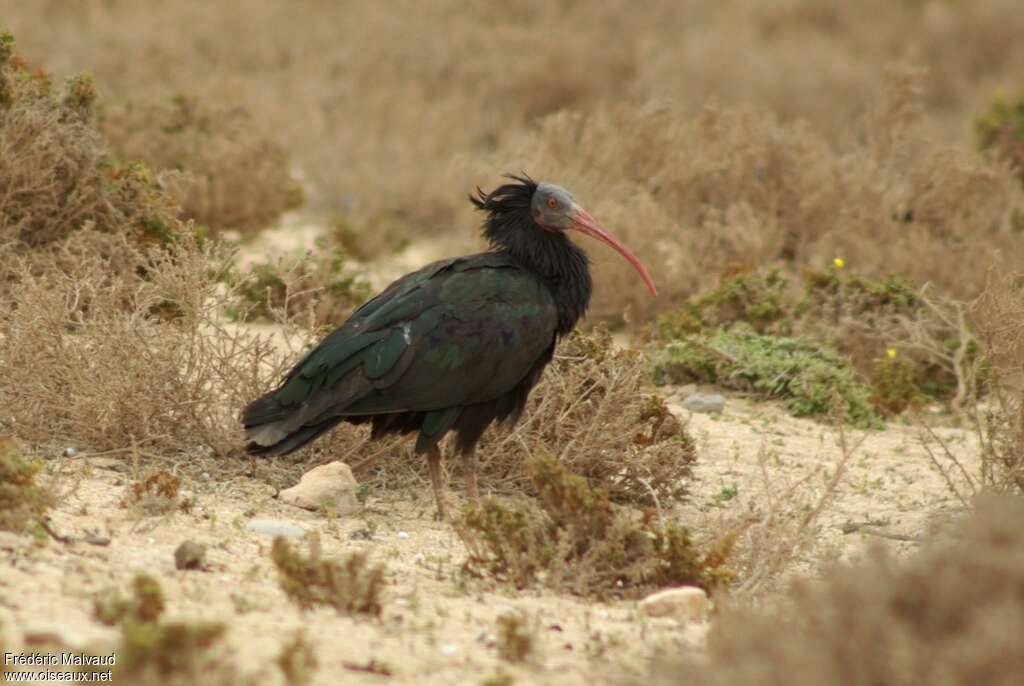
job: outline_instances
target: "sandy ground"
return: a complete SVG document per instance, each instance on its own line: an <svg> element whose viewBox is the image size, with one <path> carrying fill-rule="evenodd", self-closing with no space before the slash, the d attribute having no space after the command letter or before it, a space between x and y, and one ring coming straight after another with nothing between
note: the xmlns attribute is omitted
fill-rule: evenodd
<svg viewBox="0 0 1024 686"><path fill-rule="evenodd" d="M625 674L642 675L653 656L701 649L709 624L644 617L634 601L601 603L534 590L521 592L466 578L459 571L466 551L449 525L433 521L433 501L426 486L416 502L372 495L354 518L333 519L281 503L267 484L256 479L200 480L184 485L196 502L191 511L145 518L121 506L131 470L126 462L108 457L47 456L47 471L63 494L51 517L54 530L77 538L95 533L110 544L35 542L30 537L0 536L0 628L15 649L34 637L52 636L71 646L102 648L114 642L114 632L91 619L94 594L110 588L126 589L136 573L157 575L168 598L168 618L224 620L234 661L264 684L284 683L273 661L283 643L303 628L320 662L313 684L366 683L434 684L479 683L503 673L519 684L616 683ZM690 501L664 515L681 518L705 539L739 523L792 522L819 506L823 492L832 493L785 574L812 575L823 560L854 556L872 542L908 552L930 525L961 508L920 444L918 428L894 422L881 431L848 433L846 445L855 446L834 489L828 487L844 454L832 427L786 415L776 403L755 403L731 394L722 415L692 415L680 406L680 388L659 389L699 442L699 459ZM317 534L326 557L364 549L386 566L388 584L380 620L344 617L327 608L302 613L281 591L269 553L271 538L246 530L248 521L267 518L286 520ZM494 643L497 617L509 611L522 611L533 627L536 650L526 663L513 665L499 658ZM263 234L241 259L300 254L313 246L318 230L294 225ZM385 268L372 270L376 287L444 253L412 246ZM188 538L209 546L206 571L178 571L174 565L173 550ZM935 431L975 471L976 440L969 431L941 427ZM386 668L390 676L359 670L372 663ZM745 593L771 593L772 583L760 583Z"/></svg>
<svg viewBox="0 0 1024 686"><path fill-rule="evenodd" d="M93 532L111 540L107 547L86 543L37 545L27 537L0 538L0 622L17 645L28 636L52 633L69 644L110 645L114 634L91 619L93 595L109 587L125 588L137 572L157 575L168 597L169 617L227 621L231 650L242 669L261 675L260 683L283 683L271 662L283 642L302 627L320 659L314 684L361 683L444 684L477 683L504 672L521 684L610 683L626 673L640 674L652 656L700 648L708 626L643 617L632 601L601 603L536 591L517 592L462 578L459 571L465 550L449 525L432 521L432 501L426 488L417 503L371 497L356 518L332 519L280 503L265 483L244 478L223 482L202 480L186 485L197 503L191 512L143 518L120 506L129 477L126 463L108 458L52 457L48 466L64 493L51 518L56 531L76 537ZM693 415L673 404L699 441L698 478L690 501L679 514L705 534L720 522L763 512L790 484L801 483L784 507L799 509L815 503L842 454L832 429L815 422L788 417L777 406L731 397L722 416ZM818 559L856 554L869 541L911 550L915 543L844 531L844 525L868 523L876 531L914 538L926 530L933 515L959 507L916 440L920 430L895 423L884 430L847 436L851 443L862 439L813 535L817 545L802 564L809 570ZM381 620L352 619L326 608L302 613L281 592L269 555L270 539L245 529L251 518L281 518L318 533L325 556L363 549L387 566L388 584ZM493 645L497 617L513 609L525 613L534 626L537 649L527 664L515 665L502 661ZM207 571L178 571L172 558L175 547L188 538L209 546ZM973 437L963 430L941 429L938 433L965 454L974 453ZM388 666L390 677L355 670L372 662Z"/></svg>

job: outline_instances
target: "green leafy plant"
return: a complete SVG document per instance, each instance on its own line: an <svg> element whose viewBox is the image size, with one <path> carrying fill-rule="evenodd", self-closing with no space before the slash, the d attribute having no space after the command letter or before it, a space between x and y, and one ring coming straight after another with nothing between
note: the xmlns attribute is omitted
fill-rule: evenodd
<svg viewBox="0 0 1024 686"><path fill-rule="evenodd" d="M54 503L53 493L46 487L37 482L37 476L42 467L42 463L36 460L29 460L24 457L11 437L0 437L0 530L19 532L25 531L40 520Z"/></svg>

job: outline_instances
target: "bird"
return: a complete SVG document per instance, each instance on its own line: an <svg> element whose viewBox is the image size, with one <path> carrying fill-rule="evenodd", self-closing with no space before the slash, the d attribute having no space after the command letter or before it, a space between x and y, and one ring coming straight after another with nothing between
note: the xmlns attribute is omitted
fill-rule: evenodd
<svg viewBox="0 0 1024 686"><path fill-rule="evenodd" d="M531 393L552 358L558 341L572 331L588 309L592 291L589 257L568 235L571 231L595 238L618 252L638 273L654 297L658 290L643 263L579 204L567 190L548 182L536 182L522 171L488 193L478 188L468 198L483 215L482 233L489 246L485 252L435 261L398 279L354 311L347 320L301 357L273 390L251 402L242 412L247 452L252 455L285 455L303 447L342 422L372 425L371 440L390 434L416 434L415 452L426 456L439 521L447 517L439 442L453 430L455 449L465 462L466 495L478 502L476 445L489 424L516 425Z"/></svg>

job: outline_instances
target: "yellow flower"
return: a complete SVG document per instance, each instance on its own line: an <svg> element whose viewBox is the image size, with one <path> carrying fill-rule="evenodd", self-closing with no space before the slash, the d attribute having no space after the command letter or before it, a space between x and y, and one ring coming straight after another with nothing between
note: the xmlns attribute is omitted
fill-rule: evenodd
<svg viewBox="0 0 1024 686"><path fill-rule="evenodd" d="M889 348L886 352L888 358L891 359L895 359L897 355L897 350L894 348Z"/></svg>
<svg viewBox="0 0 1024 686"><path fill-rule="evenodd" d="M836 268L841 269L845 266L845 261L843 258L838 257L834 258L833 263L834 264Z"/></svg>

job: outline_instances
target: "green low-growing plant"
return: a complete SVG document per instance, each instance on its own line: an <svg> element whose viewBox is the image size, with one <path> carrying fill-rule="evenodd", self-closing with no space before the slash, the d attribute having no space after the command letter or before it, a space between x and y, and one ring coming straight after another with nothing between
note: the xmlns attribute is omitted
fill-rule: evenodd
<svg viewBox="0 0 1024 686"><path fill-rule="evenodd" d="M356 307L372 295L371 289L363 276L351 268L346 253L340 246L332 245L325 239L317 241L317 250L301 260L256 263L246 275L231 271L226 277L236 287L241 306L234 314L246 321L261 320L272 320L282 315L295 318L313 328L332 326L344 321Z"/></svg>
<svg viewBox="0 0 1024 686"><path fill-rule="evenodd" d="M858 380L850 361L823 344L804 338L789 338L759 334L742 322L709 334L697 334L670 343L652 356L652 370L656 381L663 383L714 383L726 388L755 393L767 397L783 399L788 410L796 416L824 416L834 412L837 399L848 420L859 426L872 426L877 420L870 401L870 389Z"/></svg>
<svg viewBox="0 0 1024 686"><path fill-rule="evenodd" d="M29 460L23 457L14 440L8 437L0 437L0 530L19 532L24 531L42 518L53 504L54 496L48 488L37 483L36 478L42 466L41 462Z"/></svg>
<svg viewBox="0 0 1024 686"><path fill-rule="evenodd" d="M910 407L920 403L923 397L915 373L915 365L910 361L900 357L895 349L890 349L887 354L879 358L875 363L870 380L872 405L881 412L888 414L899 414Z"/></svg>
<svg viewBox="0 0 1024 686"><path fill-rule="evenodd" d="M789 280L777 267L762 272L741 272L722 276L717 287L706 293L692 298L679 309L662 315L658 318L657 327L660 337L664 339L675 339L742 320L759 333L788 333L791 328L794 309Z"/></svg>
<svg viewBox="0 0 1024 686"><path fill-rule="evenodd" d="M978 118L975 124L979 147L984 150L990 150L998 157L1009 164L1018 174L1024 183L1024 93L1012 99L1003 93L997 93L993 98L989 109Z"/></svg>
<svg viewBox="0 0 1024 686"><path fill-rule="evenodd" d="M928 288L918 289L907 280L896 275L870 279L849 269L843 260L838 258L824 269L804 269L797 273L786 273L777 268L726 275L715 288L660 317L654 338L661 343L716 337L718 331L740 322L762 336L793 338L820 344L847 360L871 388L870 398L875 412L892 415L927 400L961 402L969 390L964 386L963 359L970 361L979 352L971 347L970 333L957 327L955 312L959 304L944 300ZM703 378L716 378L716 360L693 349L674 351ZM894 362L887 356L899 349L899 360Z"/></svg>
<svg viewBox="0 0 1024 686"><path fill-rule="evenodd" d="M334 608L340 613L379 616L382 609L380 596L385 584L383 565L370 563L367 555L361 552L351 553L339 561L321 558L317 542L311 542L308 556L297 551L282 537L275 537L270 555L278 571L279 584L286 595L302 609L306 610L318 605L326 605Z"/></svg>
<svg viewBox="0 0 1024 686"><path fill-rule="evenodd" d="M94 617L102 623L119 627L119 639L115 651L117 662L113 674L113 683L137 686L182 686L199 683L211 686L249 686L253 682L242 677L230 660L230 655L223 642L227 627L221 622L166 621L162 619L166 606L164 595L159 583L150 575L140 574L133 579L131 593L126 597L114 589L98 595L94 601Z"/></svg>
<svg viewBox="0 0 1024 686"><path fill-rule="evenodd" d="M470 553L464 569L470 573L486 575L523 587L539 582L552 588L591 596L635 595L645 589L676 585L696 585L710 589L730 578L731 573L724 564L727 550L702 554L693 543L688 529L674 522L660 523L637 511L614 505L603 488L591 488L584 478L570 473L551 456L534 456L526 459L525 467L538 493L538 498L485 498L480 504L467 506L456 523L456 530Z"/></svg>

